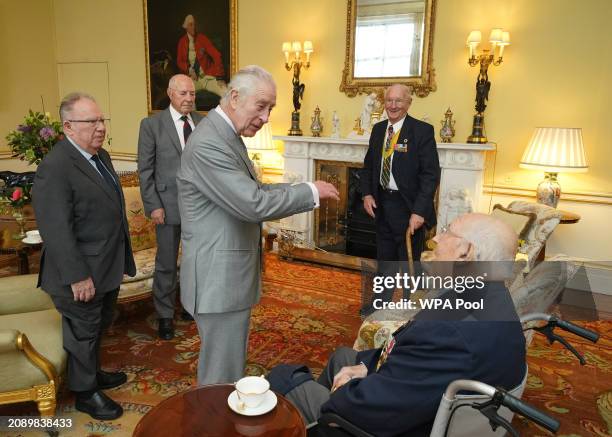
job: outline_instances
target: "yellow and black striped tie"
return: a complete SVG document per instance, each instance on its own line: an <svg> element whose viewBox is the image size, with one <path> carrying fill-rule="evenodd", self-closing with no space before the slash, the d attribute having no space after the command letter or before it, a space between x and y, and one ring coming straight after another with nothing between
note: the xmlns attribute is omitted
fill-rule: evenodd
<svg viewBox="0 0 612 437"><path fill-rule="evenodd" d="M385 190L388 186L390 179L391 162L392 152L390 152L391 145L393 136L393 125L389 125L387 134L387 138L385 143L385 147L383 151L383 163L380 180L380 184Z"/></svg>

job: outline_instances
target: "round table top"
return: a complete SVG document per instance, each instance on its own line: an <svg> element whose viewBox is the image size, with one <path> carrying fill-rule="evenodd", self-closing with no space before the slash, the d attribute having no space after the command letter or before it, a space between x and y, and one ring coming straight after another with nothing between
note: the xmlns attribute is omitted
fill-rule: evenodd
<svg viewBox="0 0 612 437"><path fill-rule="evenodd" d="M235 436L306 437L306 431L301 415L293 405L281 395L277 394L278 402L274 410L259 416L244 416L236 413L229 408L227 401L229 394L234 390L234 386L230 384L219 384L203 386L191 389L173 396L163 401L152 409L140 420L134 432L133 437L182 437L219 436L228 437Z"/></svg>

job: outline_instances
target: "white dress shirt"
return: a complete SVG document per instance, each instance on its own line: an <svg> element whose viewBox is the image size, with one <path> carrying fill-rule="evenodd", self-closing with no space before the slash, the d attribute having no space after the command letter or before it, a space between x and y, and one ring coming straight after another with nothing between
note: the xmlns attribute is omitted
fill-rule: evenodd
<svg viewBox="0 0 612 437"><path fill-rule="evenodd" d="M184 151L185 146L184 131L183 129L184 125L184 121L180 118L184 115L180 113L170 104L169 108L172 119L175 125L181 146ZM191 114L187 114L187 119L192 129L192 131L195 130L195 125L192 119Z"/></svg>

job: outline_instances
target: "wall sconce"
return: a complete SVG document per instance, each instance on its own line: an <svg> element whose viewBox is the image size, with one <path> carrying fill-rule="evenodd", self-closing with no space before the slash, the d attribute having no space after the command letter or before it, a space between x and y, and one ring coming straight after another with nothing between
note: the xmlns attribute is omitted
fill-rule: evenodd
<svg viewBox="0 0 612 437"><path fill-rule="evenodd" d="M263 175L264 167L262 156L264 151L269 151L276 150L273 141L271 127L271 123L269 122L264 124L260 130L252 137L242 137L251 159L254 165L258 178L261 180Z"/></svg>
<svg viewBox="0 0 612 437"><path fill-rule="evenodd" d="M488 141L485 134L484 123L484 113L491 84L488 78L488 68L491 64L497 66L501 64L503 60L504 47L510 44L510 39L509 32L497 28L492 30L489 37L489 41L491 44L491 49L483 49L481 54L477 55L475 50L481 41L482 37L481 32L477 30L471 31L467 40L467 45L469 48L469 55L468 64L473 67L480 64L480 70L476 84L476 103L475 107L476 113L473 120L472 134L467 139L467 143L485 143ZM497 59L495 57L497 49Z"/></svg>
<svg viewBox="0 0 612 437"><path fill-rule="evenodd" d="M291 116L291 127L288 134L292 136L302 136L302 131L300 127L299 111L301 107L300 101L303 97L305 87L304 83L300 83L300 72L302 67L308 69L310 65L310 56L313 52L313 45L311 41L304 41L303 48L298 40L293 42L283 42L282 48L285 58L285 68L289 71L293 70L293 77L292 81L293 89L293 102L294 110ZM301 55L302 51L305 55L305 60ZM289 59L291 54L293 54L293 58Z"/></svg>
<svg viewBox="0 0 612 437"><path fill-rule="evenodd" d="M537 186L536 195L538 202L556 208L561 194L561 188L557 180L557 172L586 172L588 168L582 140L582 133L580 128L569 128L537 127L520 161L520 168L545 171L545 179Z"/></svg>

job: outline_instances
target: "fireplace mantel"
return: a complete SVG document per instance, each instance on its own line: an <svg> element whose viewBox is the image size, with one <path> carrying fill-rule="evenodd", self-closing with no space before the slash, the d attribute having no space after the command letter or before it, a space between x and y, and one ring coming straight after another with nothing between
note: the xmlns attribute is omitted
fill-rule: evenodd
<svg viewBox="0 0 612 437"><path fill-rule="evenodd" d="M442 171L439 194L438 213L438 229L445 225L458 215L478 208L482 193L485 165L485 153L496 150L496 143L477 144L461 143L438 143L437 147ZM296 182L315 180L315 160L338 161L362 164L368 147L368 139L295 136L274 136L275 140L284 141L284 169L288 179ZM303 229L308 240L312 245L313 212L293 216L288 222L292 227Z"/></svg>

